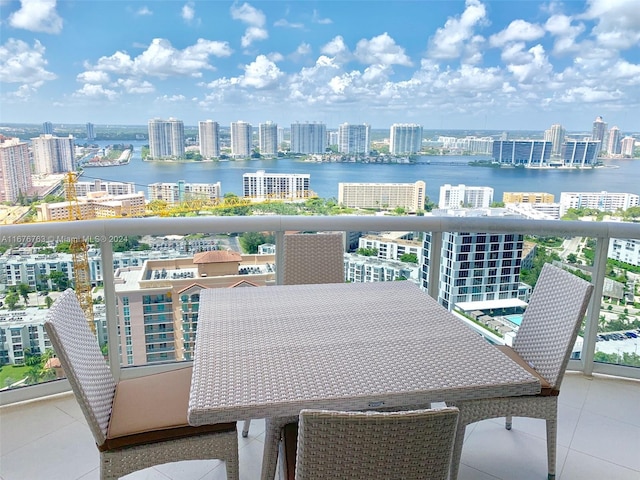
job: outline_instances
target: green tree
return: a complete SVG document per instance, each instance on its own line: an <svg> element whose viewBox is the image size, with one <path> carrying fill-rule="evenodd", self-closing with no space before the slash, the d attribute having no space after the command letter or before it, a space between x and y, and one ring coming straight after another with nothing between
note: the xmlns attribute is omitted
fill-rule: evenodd
<svg viewBox="0 0 640 480"><path fill-rule="evenodd" d="M48 294L44 299L45 303L45 304L48 310L52 305L53 305L54 301Z"/></svg>
<svg viewBox="0 0 640 480"><path fill-rule="evenodd" d="M5 303L9 311L10 310L14 310L16 306L19 301L19 296L17 292L13 291L11 291L6 295L5 299Z"/></svg>
<svg viewBox="0 0 640 480"><path fill-rule="evenodd" d="M378 254L378 249L374 248L358 248L356 251L357 254L365 256L377 256Z"/></svg>
<svg viewBox="0 0 640 480"><path fill-rule="evenodd" d="M274 243L275 239L272 233L267 234L260 232L244 232L239 238L240 245L242 246L243 251L249 254L254 254L258 252L258 246L262 244L269 243Z"/></svg>
<svg viewBox="0 0 640 480"><path fill-rule="evenodd" d="M66 273L58 271L50 271L49 278L59 291L66 290L69 286L69 279Z"/></svg>
<svg viewBox="0 0 640 480"><path fill-rule="evenodd" d="M576 264L577 262L577 255L574 253L572 253L568 255L566 259L568 263Z"/></svg>
<svg viewBox="0 0 640 480"><path fill-rule="evenodd" d="M19 295L23 298L25 305L28 305L29 301L29 298L30 288L27 284L21 283L18 286L18 291Z"/></svg>
<svg viewBox="0 0 640 480"><path fill-rule="evenodd" d="M426 212L430 212L434 209L437 208L437 204L431 201L429 197L425 195L424 211Z"/></svg>
<svg viewBox="0 0 640 480"><path fill-rule="evenodd" d="M412 253L405 253L400 256L400 261L408 263L412 263L416 264L418 263L418 259L416 254Z"/></svg>

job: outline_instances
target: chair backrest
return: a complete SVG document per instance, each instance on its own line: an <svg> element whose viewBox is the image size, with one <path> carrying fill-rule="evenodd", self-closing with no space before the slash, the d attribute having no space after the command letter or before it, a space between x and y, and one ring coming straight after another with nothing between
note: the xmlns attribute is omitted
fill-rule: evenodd
<svg viewBox="0 0 640 480"><path fill-rule="evenodd" d="M564 270L549 264L544 264L513 343L513 349L549 383L554 390L559 388L581 324L584 318L593 289L592 284Z"/></svg>
<svg viewBox="0 0 640 480"><path fill-rule="evenodd" d="M116 387L115 381L98 345L97 340L90 329L83 311L73 289L66 289L48 311L44 325L55 352L70 383L74 393L98 445L102 445L105 441Z"/></svg>
<svg viewBox="0 0 640 480"><path fill-rule="evenodd" d="M399 412L339 412L319 410L303 410L300 414L296 462L296 480L335 479L424 479L447 480L459 413L457 408L445 408L437 410L419 410Z"/></svg>
<svg viewBox="0 0 640 480"><path fill-rule="evenodd" d="M283 274L282 281L284 285L305 284L344 283L344 247L342 234L326 233L328 234L290 234L284 235L283 252Z"/></svg>

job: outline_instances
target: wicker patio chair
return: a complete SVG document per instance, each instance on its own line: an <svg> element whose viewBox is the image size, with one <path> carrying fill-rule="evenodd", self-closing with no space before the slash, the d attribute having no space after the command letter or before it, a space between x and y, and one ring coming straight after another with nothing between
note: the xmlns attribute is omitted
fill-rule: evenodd
<svg viewBox="0 0 640 480"><path fill-rule="evenodd" d="M100 479L115 479L135 471L165 463L187 460L206 459L220 459L226 462L227 479L238 480L238 451L236 422L194 427L187 424L188 399L191 380L191 367L115 382L73 290L67 289L56 301L47 313L45 328L97 444L100 455Z"/></svg>
<svg viewBox="0 0 640 480"><path fill-rule="evenodd" d="M342 234L337 233L321 234L290 234L284 235L283 250L283 285L338 283L344 283L344 247ZM247 438L251 420L244 421L242 436Z"/></svg>
<svg viewBox="0 0 640 480"><path fill-rule="evenodd" d="M448 476L458 415L457 408L444 408L437 410L418 410L398 412L338 412L319 410L304 410L300 413L295 472L295 480L356 479L401 479L406 480L417 479L447 480Z"/></svg>
<svg viewBox="0 0 640 480"><path fill-rule="evenodd" d="M457 476L466 426L480 420L506 416L506 430L511 430L512 416L546 419L548 466L548 476L550 480L555 478L557 430L557 402L561 384L580 326L584 318L593 289L593 285L568 272L546 263L542 270L513 343L513 347L501 346L497 348L541 380L541 394L533 396L512 397L469 401L457 403L460 413L451 471L451 479L455 480Z"/></svg>

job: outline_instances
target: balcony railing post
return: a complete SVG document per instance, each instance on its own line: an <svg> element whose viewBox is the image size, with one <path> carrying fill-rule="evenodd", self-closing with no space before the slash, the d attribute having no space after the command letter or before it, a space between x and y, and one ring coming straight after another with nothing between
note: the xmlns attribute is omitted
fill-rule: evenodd
<svg viewBox="0 0 640 480"><path fill-rule="evenodd" d="M276 284L281 286L283 277L283 262L284 254L283 250L284 236L284 231L275 231L275 240L276 250L275 254L276 264Z"/></svg>
<svg viewBox="0 0 640 480"><path fill-rule="evenodd" d="M431 244L429 250L429 264L428 287L427 293L433 298L437 300L439 292L440 269L442 249L442 231L431 231Z"/></svg>
<svg viewBox="0 0 640 480"><path fill-rule="evenodd" d="M118 326L117 310L115 288L115 278L113 266L113 254L112 243L104 240L100 242L100 247L102 266L104 293L108 346L109 364L114 378L118 381L120 377L120 362ZM109 238L106 234L103 238Z"/></svg>
<svg viewBox="0 0 640 480"><path fill-rule="evenodd" d="M600 307L602 299L604 281L606 273L608 248L610 237L598 237L595 251L592 281L594 285L594 289L588 309L585 327L581 357L583 368L583 373L587 376L591 376L594 368L594 363L595 347L600 314Z"/></svg>

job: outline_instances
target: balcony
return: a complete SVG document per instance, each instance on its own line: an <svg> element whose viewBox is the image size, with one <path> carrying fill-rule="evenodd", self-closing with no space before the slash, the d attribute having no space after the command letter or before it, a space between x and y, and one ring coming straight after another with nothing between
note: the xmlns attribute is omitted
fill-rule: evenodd
<svg viewBox="0 0 640 480"><path fill-rule="evenodd" d="M559 399L559 418L557 479L564 480L636 479L640 477L640 462L637 451L640 434L640 421L637 408L640 403L640 381L595 375L591 380L579 373L567 373ZM4 480L98 479L98 453L91 434L72 394L62 394L32 402L1 407L2 425L0 432L0 477ZM459 478L465 480L513 479L534 480L546 479L546 441L543 421L516 417L512 431L505 430L502 419L484 421L468 426ZM225 479L224 465L217 461L196 461L162 465L131 474L126 479L190 480L203 479ZM253 421L248 439L238 437L240 458L240 479L259 479L264 435L264 421Z"/></svg>
<svg viewBox="0 0 640 480"><path fill-rule="evenodd" d="M107 239L119 235L152 235L270 231L276 232L276 245L281 244L284 232L292 230L309 231L408 231L429 232L434 251L442 245L441 232L484 232L595 238L596 242L592 275L595 291L586 321L580 350L570 364L560 397L558 462L557 469L559 479L586 478L639 478L640 466L636 451L640 434L637 406L640 402L640 377L640 368L594 361L596 349L608 245L615 238L640 239L640 225L606 222L529 221L499 218L409 217L272 217L240 217L115 220L5 226L0 227L1 236L85 236L92 232ZM98 456L93 440L75 400L68 392L67 381L59 381L0 392L0 415L0 478L4 480L30 478L98 479ZM546 454L543 422L517 418L512 432L505 431L500 420L490 420L469 426L462 459L461 479L520 478L546 478ZM225 478L224 469L216 462L194 462L161 466L132 475L126 478ZM259 478L265 423L253 422L249 439L240 438L241 478ZM105 270L104 276L109 357L117 360L119 340L113 271ZM437 299L440 271L445 270L438 255L429 259L429 272L422 274L422 280L428 279L427 292ZM164 364L123 368L117 361L110 366L122 379L162 369ZM106 239L100 246L102 265L113 264L112 246ZM162 333L159 327L149 326L155 332ZM276 265L282 260L276 250ZM172 316L170 305L164 314Z"/></svg>

